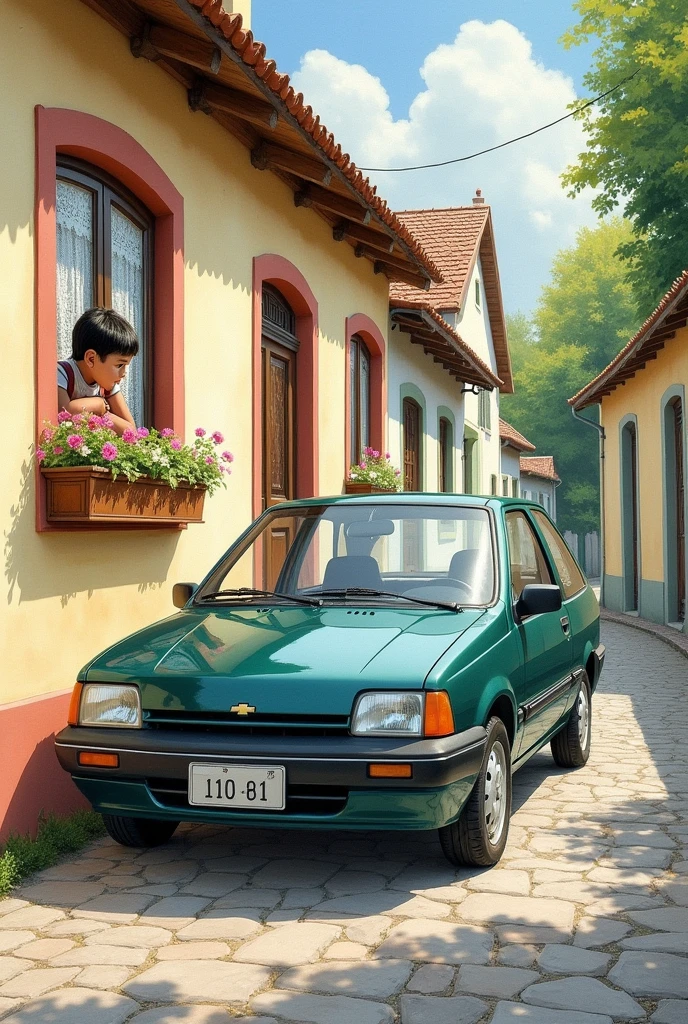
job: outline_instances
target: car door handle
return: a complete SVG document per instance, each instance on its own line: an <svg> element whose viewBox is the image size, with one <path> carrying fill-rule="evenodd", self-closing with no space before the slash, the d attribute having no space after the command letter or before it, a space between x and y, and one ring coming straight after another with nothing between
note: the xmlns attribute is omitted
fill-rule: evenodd
<svg viewBox="0 0 688 1024"><path fill-rule="evenodd" d="M568 616L562 616L560 619L561 626L564 633L568 638L570 632L570 621Z"/></svg>

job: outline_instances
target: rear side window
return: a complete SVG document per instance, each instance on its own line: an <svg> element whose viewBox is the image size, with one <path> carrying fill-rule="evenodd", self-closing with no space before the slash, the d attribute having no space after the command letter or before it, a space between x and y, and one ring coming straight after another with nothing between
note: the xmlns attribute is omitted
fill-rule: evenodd
<svg viewBox="0 0 688 1024"><path fill-rule="evenodd" d="M540 544L530 523L522 511L507 512L506 519L512 587L514 598L518 598L527 584L551 584L552 580Z"/></svg>
<svg viewBox="0 0 688 1024"><path fill-rule="evenodd" d="M565 542L558 532L545 515L539 511L533 510L533 515L544 537L555 563L561 582L565 598L570 598L582 590L586 585L585 580L567 546Z"/></svg>

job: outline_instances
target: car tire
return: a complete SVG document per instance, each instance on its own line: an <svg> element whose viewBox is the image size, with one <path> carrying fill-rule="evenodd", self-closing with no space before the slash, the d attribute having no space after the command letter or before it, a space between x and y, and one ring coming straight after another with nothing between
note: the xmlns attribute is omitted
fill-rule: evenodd
<svg viewBox="0 0 688 1024"><path fill-rule="evenodd" d="M583 673L578 695L563 727L552 738L550 742L552 755L557 765L563 768L574 768L583 767L588 761L591 743L591 721L592 717L591 690L587 674Z"/></svg>
<svg viewBox="0 0 688 1024"><path fill-rule="evenodd" d="M131 847L154 847L165 843L174 833L179 823L175 821L143 819L117 815L111 815L103 814L103 821L107 832L115 841L124 846Z"/></svg>
<svg viewBox="0 0 688 1024"><path fill-rule="evenodd" d="M444 855L452 864L482 867L492 866L499 861L505 848L508 836L512 794L510 745L506 727L500 718L492 717L487 724L487 742L479 774L470 796L457 821L439 829L439 838Z"/></svg>

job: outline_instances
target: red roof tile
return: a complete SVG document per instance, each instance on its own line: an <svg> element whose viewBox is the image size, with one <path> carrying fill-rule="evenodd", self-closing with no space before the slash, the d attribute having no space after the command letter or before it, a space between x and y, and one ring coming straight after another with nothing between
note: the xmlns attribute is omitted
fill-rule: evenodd
<svg viewBox="0 0 688 1024"><path fill-rule="evenodd" d="M537 447L531 443L510 424L501 418L499 420L499 433L500 439L507 442L510 446L522 451L534 451Z"/></svg>
<svg viewBox="0 0 688 1024"><path fill-rule="evenodd" d="M520 456L520 472L523 474L549 480L556 482L560 482L560 478L557 473L555 468L553 456L530 456L528 457Z"/></svg>

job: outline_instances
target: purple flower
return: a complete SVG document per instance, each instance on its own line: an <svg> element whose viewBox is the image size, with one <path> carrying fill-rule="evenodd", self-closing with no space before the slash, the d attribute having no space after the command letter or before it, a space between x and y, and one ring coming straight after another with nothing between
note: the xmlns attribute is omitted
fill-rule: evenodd
<svg viewBox="0 0 688 1024"><path fill-rule="evenodd" d="M53 454L55 455L59 455L63 453L64 449L62 446L55 446L53 449Z"/></svg>
<svg viewBox="0 0 688 1024"><path fill-rule="evenodd" d="M182 441L178 438L173 438L170 443L171 448L177 451L182 448Z"/></svg>
<svg viewBox="0 0 688 1024"><path fill-rule="evenodd" d="M373 450L372 453L373 457L375 458L379 458L380 454L381 453L377 450Z"/></svg>
<svg viewBox="0 0 688 1024"><path fill-rule="evenodd" d="M70 434L67 438L67 443L71 449L78 449L82 445L84 440L82 436L78 434Z"/></svg>
<svg viewBox="0 0 688 1024"><path fill-rule="evenodd" d="M99 428L103 427L103 418L99 416L94 414L89 418L88 423L88 429L93 431Z"/></svg>
<svg viewBox="0 0 688 1024"><path fill-rule="evenodd" d="M61 410L58 414L57 419L58 423L63 423L71 420L71 414L66 410Z"/></svg>
<svg viewBox="0 0 688 1024"><path fill-rule="evenodd" d="M165 438L174 437L175 431L171 428L167 427L162 429L161 433L161 437Z"/></svg>
<svg viewBox="0 0 688 1024"><path fill-rule="evenodd" d="M137 443L138 435L136 431L130 428L124 431L122 435L122 441L128 444L132 444L133 445Z"/></svg>
<svg viewBox="0 0 688 1024"><path fill-rule="evenodd" d="M401 470L397 469L395 471L395 476L397 477L401 475L400 471Z"/></svg>
<svg viewBox="0 0 688 1024"><path fill-rule="evenodd" d="M391 458L391 454L388 452L386 452L385 455L385 459L389 460Z"/></svg>
<svg viewBox="0 0 688 1024"><path fill-rule="evenodd" d="M139 427L137 431L138 438L144 438L149 436L150 432L147 428L143 427Z"/></svg>
<svg viewBox="0 0 688 1024"><path fill-rule="evenodd" d="M220 431L216 431L210 436L215 444L218 445L222 444L224 440L224 436Z"/></svg>
<svg viewBox="0 0 688 1024"><path fill-rule="evenodd" d="M364 469L368 468L367 467L367 463L362 461L362 462L359 463L359 468Z"/></svg>
<svg viewBox="0 0 688 1024"><path fill-rule="evenodd" d="M41 438L46 443L51 441L55 433L54 429L50 428L45 428L42 433Z"/></svg>
<svg viewBox="0 0 688 1024"><path fill-rule="evenodd" d="M205 459L206 464L211 465L215 464L215 460L214 457L210 456L206 456Z"/></svg>
<svg viewBox="0 0 688 1024"><path fill-rule="evenodd" d="M117 458L118 452L116 445L111 442L106 442L101 449L101 456L107 461L112 461Z"/></svg>
<svg viewBox="0 0 688 1024"><path fill-rule="evenodd" d="M72 417L72 419L75 425L81 425L86 417L82 414L78 413Z"/></svg>
<svg viewBox="0 0 688 1024"><path fill-rule="evenodd" d="M40 447L36 449L36 458L38 462L42 462L46 457L46 452Z"/></svg>
<svg viewBox="0 0 688 1024"><path fill-rule="evenodd" d="M230 463L234 461L234 457L232 453L227 450L222 453L222 457L223 461Z"/></svg>
<svg viewBox="0 0 688 1024"><path fill-rule="evenodd" d="M205 437L206 433L205 429L201 427L197 427L194 432L196 436L200 438Z"/></svg>
<svg viewBox="0 0 688 1024"><path fill-rule="evenodd" d="M221 474L223 474L227 471L225 466L219 463L218 468Z"/></svg>

